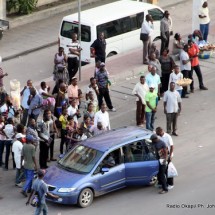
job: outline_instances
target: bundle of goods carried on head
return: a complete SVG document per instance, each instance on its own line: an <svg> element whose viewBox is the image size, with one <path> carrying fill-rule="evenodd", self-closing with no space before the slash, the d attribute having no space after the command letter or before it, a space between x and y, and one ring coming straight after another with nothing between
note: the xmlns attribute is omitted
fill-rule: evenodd
<svg viewBox="0 0 215 215"><path fill-rule="evenodd" d="M205 45L201 47L202 46L199 47L200 51L211 51L215 50L215 44L207 44Z"/></svg>
<svg viewBox="0 0 215 215"><path fill-rule="evenodd" d="M177 85L184 86L184 87L190 85L192 82L192 80L188 78L184 78L179 80L176 82Z"/></svg>

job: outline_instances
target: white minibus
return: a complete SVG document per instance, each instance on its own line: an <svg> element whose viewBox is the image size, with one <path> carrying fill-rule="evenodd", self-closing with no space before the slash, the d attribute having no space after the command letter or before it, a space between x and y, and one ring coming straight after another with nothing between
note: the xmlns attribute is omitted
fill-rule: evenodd
<svg viewBox="0 0 215 215"><path fill-rule="evenodd" d="M107 44L106 49L106 53L107 57L128 51L135 48L142 47L142 42L140 39L140 31L141 25L146 15L149 14L151 15L154 21L154 32L152 36L152 40L157 40L160 36L160 22L163 17L163 10L159 7L155 5L136 1L130 1L118 1L100 6L90 9L81 12L81 46L82 50L81 61L88 63L92 62L90 51L90 47L96 38L99 32L104 32ZM67 55L69 51L67 46L71 41L71 37L72 33L78 33L78 12L64 17L61 24L59 34L59 46L63 47Z"/></svg>

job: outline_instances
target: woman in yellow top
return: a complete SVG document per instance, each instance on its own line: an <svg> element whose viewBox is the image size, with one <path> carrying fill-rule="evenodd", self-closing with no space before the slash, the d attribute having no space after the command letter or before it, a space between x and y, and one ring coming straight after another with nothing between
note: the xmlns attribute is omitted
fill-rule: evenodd
<svg viewBox="0 0 215 215"><path fill-rule="evenodd" d="M61 129L61 138L60 149L60 153L63 154L63 149L64 145L66 142L66 129L68 121L67 118L68 116L67 109L63 109L62 115L59 117L59 121L60 121L62 126ZM67 149L67 146L66 147Z"/></svg>

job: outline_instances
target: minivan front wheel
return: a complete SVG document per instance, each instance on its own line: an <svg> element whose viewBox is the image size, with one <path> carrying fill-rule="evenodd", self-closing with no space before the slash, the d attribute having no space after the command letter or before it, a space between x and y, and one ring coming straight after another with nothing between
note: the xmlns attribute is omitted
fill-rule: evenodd
<svg viewBox="0 0 215 215"><path fill-rule="evenodd" d="M90 206L92 204L94 196L92 190L88 188L86 188L82 190L79 196L78 201L78 205L83 208Z"/></svg>

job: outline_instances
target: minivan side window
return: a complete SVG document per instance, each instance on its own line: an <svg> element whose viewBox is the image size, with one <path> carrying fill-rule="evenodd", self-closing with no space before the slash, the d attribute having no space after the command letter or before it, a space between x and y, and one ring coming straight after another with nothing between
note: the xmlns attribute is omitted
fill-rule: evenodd
<svg viewBox="0 0 215 215"><path fill-rule="evenodd" d="M122 162L122 158L120 149L121 148L117 149L109 153L101 162L96 169L94 173L94 175L100 172L102 168L106 167L107 168L112 168L121 164Z"/></svg>
<svg viewBox="0 0 215 215"><path fill-rule="evenodd" d="M154 148L151 144L147 144L144 140L142 141L133 142L129 144L128 144L125 146L123 146L124 160L125 163L135 162L139 162L146 161L156 160L156 154Z"/></svg>
<svg viewBox="0 0 215 215"><path fill-rule="evenodd" d="M156 21L160 21L163 17L164 16L162 11L156 8L154 9L152 9L148 11L148 15L149 13L151 15L153 20Z"/></svg>
<svg viewBox="0 0 215 215"><path fill-rule="evenodd" d="M75 23L64 21L62 25L61 32L61 36L71 39L72 35L72 33L74 33L78 34L78 23ZM88 42L92 41L91 40L91 34L90 27L85 25L81 25L81 41Z"/></svg>
<svg viewBox="0 0 215 215"><path fill-rule="evenodd" d="M100 32L104 32L106 38L110 38L125 33L141 28L142 22L144 17L144 13L142 12L137 14L136 14L126 17L106 23L102 24L97 26L97 34Z"/></svg>

